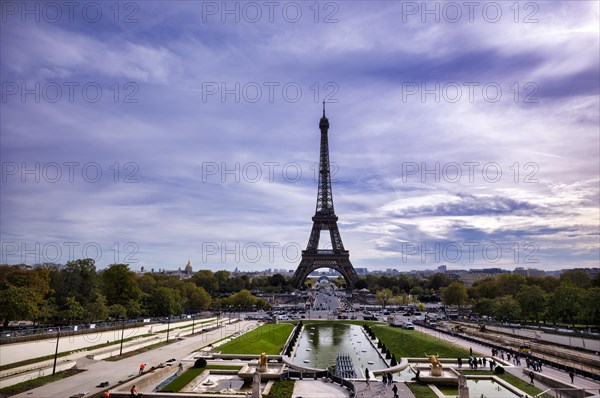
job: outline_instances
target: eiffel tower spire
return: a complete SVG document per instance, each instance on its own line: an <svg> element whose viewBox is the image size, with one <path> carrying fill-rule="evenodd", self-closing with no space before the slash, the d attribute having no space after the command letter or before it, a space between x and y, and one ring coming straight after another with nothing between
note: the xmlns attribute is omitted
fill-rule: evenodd
<svg viewBox="0 0 600 398"><path fill-rule="evenodd" d="M337 224L338 218L335 214L332 194L328 137L329 121L325 115L325 102L323 102L323 116L320 120L319 126L321 134L320 145L318 189L315 214L312 218L313 224L307 247L302 253L302 259L292 279L293 285L298 288L302 287L307 276L316 269L323 268L332 268L338 271L344 278L348 287L353 288L358 276L349 259L349 252L345 250ZM318 250L321 230L329 230L332 248L325 250Z"/></svg>

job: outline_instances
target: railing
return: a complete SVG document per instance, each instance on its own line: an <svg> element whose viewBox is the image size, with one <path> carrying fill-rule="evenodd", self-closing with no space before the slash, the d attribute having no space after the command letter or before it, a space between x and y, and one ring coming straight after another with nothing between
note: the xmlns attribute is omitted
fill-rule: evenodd
<svg viewBox="0 0 600 398"><path fill-rule="evenodd" d="M110 331L122 329L124 324L126 328L137 327L143 327L158 323L167 323L167 317L157 317L155 318L148 318L109 322L103 322L88 324L78 325L60 326L61 337ZM42 328L32 328L12 330L8 329L2 331L0 335L0 345L31 341L45 339L55 339L57 333L58 327L46 327ZM182 316L171 316L170 323L181 321L191 321L194 319L202 319L211 317L211 314L197 314L189 318Z"/></svg>
<svg viewBox="0 0 600 398"><path fill-rule="evenodd" d="M544 366L550 366L557 369L565 371L572 371L576 374L589 378L596 381L600 380L600 375L599 375L593 371L589 371L582 369L575 368L571 365L566 365L544 358L537 357L531 354L526 354L522 357L541 361ZM433 330L437 332L464 339L464 340L479 344L483 346L496 349L500 351L506 351L514 353L514 350L509 350L504 346L496 344L483 340L454 332L448 331L427 325L419 324L419 326L425 328Z"/></svg>

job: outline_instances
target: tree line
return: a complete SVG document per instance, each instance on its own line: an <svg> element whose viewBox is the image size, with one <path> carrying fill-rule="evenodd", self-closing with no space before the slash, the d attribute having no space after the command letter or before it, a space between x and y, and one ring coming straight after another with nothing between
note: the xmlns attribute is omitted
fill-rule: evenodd
<svg viewBox="0 0 600 398"><path fill-rule="evenodd" d="M228 271L200 270L187 279L163 273L135 273L125 264L111 264L106 269L97 270L93 259L77 259L64 265L46 264L31 268L23 265L0 265L0 319L6 327L10 321L29 320L38 323L62 324L84 321L89 322L145 316L163 316L212 310L237 310L253 308L265 309L271 306L261 295L290 292L292 288L290 279L280 274L270 275L233 274ZM359 279L356 285L356 289L368 289L382 306L443 301L444 305L468 308L475 314L490 316L500 320L524 320L590 324L600 325L600 275L592 279L584 271L572 270L564 273L559 277L526 277L510 274L502 274L479 281L468 287L447 274L437 273L425 278L407 275L368 275ZM332 281L341 287L345 284L341 277Z"/></svg>
<svg viewBox="0 0 600 398"><path fill-rule="evenodd" d="M186 313L195 313L211 309L268 308L269 304L263 299L255 297L248 289L256 290L259 285L267 292L285 291L287 281L280 275L258 278L250 278L246 275L231 276L231 272L202 270L183 280L174 275L155 273L136 274L125 264L111 264L105 269L98 271L93 259L78 259L61 266L57 264L46 264L32 268L22 265L0 265L0 319L5 328L12 321L28 320L40 324L68 324L82 321L89 322L145 316L165 316Z"/></svg>
<svg viewBox="0 0 600 398"><path fill-rule="evenodd" d="M474 314L491 317L501 321L528 321L550 323L554 324L563 323L575 326L576 323L584 325L600 325L600 275L592 279L586 272L579 270L570 270L561 274L559 278L553 277L525 277L513 274L502 274L495 277L490 277L474 283L472 287L468 287L456 280L441 290L442 302L446 305L462 308L469 307Z"/></svg>

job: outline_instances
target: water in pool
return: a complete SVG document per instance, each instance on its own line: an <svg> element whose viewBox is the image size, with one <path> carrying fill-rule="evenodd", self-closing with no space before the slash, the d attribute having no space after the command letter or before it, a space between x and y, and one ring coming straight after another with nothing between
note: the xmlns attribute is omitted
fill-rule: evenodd
<svg viewBox="0 0 600 398"><path fill-rule="evenodd" d="M379 355L359 326L334 322L330 324L319 323L315 324L306 324L298 347L293 362L308 367L324 369L336 363L337 354L350 354L358 378L363 378L365 367L371 370L382 369L388 366Z"/></svg>

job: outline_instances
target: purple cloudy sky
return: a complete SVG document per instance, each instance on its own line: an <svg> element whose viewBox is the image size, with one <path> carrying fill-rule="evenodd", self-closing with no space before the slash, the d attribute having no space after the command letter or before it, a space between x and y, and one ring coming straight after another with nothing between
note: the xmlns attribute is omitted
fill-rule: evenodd
<svg viewBox="0 0 600 398"><path fill-rule="evenodd" d="M140 267L177 269L190 259L195 269L295 269L308 239L315 207L321 101L328 101L334 200L342 237L355 267L423 269L445 264L450 268L532 267L550 270L566 267L597 267L599 259L599 55L599 3L595 1L461 2L358 1L316 2L247 2L157 1L56 3L11 1L2 3L1 40L1 263L63 262L84 256L96 258L100 268L117 261Z"/></svg>

